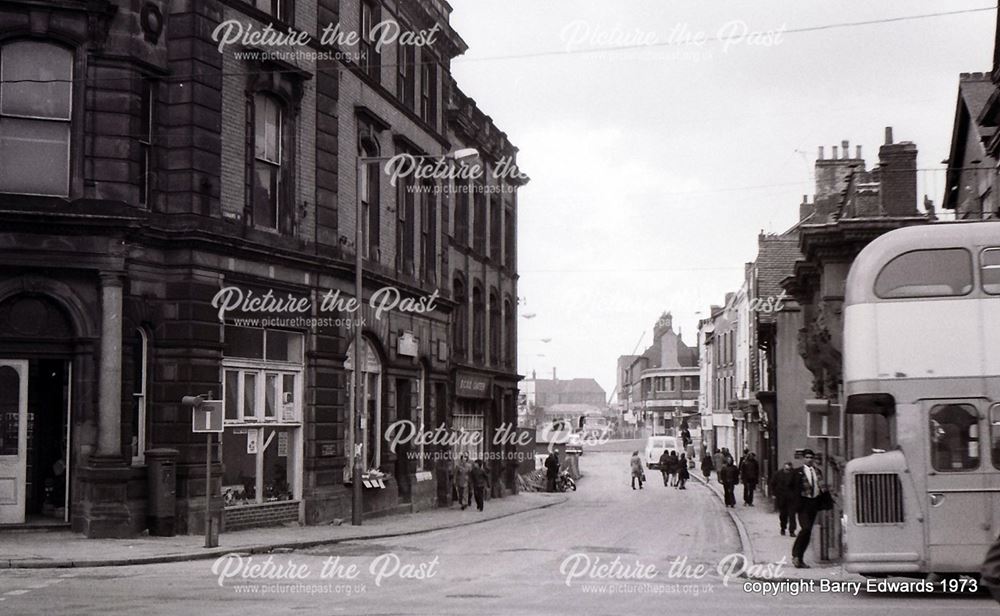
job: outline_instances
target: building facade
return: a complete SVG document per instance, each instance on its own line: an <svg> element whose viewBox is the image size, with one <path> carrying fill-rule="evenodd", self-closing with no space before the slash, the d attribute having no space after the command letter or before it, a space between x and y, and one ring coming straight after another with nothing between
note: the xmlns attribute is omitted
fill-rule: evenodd
<svg viewBox="0 0 1000 616"><path fill-rule="evenodd" d="M630 392L632 412L637 414L649 435L679 434L679 427L686 426L696 432L700 429L698 406L700 379L697 350L685 344L680 334L673 331L672 315L668 312L660 316L653 329L653 343L640 355L634 358L628 368L628 385Z"/></svg>
<svg viewBox="0 0 1000 616"><path fill-rule="evenodd" d="M515 416L516 189L527 180L518 172L502 176L503 196L486 206L459 198L457 173L423 183L387 165L392 156L452 165L440 156L460 148L477 147L481 166L516 168L516 149L449 77L450 60L467 48L450 24L448 3L339 0L287 3L231 0L119 2L12 2L0 6L0 214L6 232L0 240L0 364L4 423L2 453L21 460L17 470L0 479L6 496L26 495L5 524L57 517L89 536L131 536L147 528L147 450L176 449L176 528L183 534L203 531L207 490L211 516L225 529L293 521L315 525L350 515L352 451L361 444L365 472L381 480L363 490L366 515L430 507L450 497L443 450L391 446L386 431L397 422L485 431ZM180 398L198 394L223 401L224 429L211 448L211 480L205 482L205 436L192 434L191 413ZM218 42L226 27L261 28L308 33L309 43L262 49ZM424 45L377 44L372 28L389 19L405 30L437 32ZM356 45L320 44L324 27L362 33ZM364 292L352 308L356 253L364 263ZM362 366L354 366L355 326L363 328ZM354 404L355 375L362 383L362 405ZM12 440L25 423L30 437ZM360 430L354 430L356 406L361 406Z"/></svg>

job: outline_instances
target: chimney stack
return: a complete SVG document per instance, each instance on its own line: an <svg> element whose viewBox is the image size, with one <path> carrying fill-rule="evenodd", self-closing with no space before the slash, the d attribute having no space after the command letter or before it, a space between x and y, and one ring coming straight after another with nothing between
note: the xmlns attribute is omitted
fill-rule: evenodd
<svg viewBox="0 0 1000 616"><path fill-rule="evenodd" d="M849 141L847 140L843 140L842 143L842 158L845 159L849 158Z"/></svg>
<svg viewBox="0 0 1000 616"><path fill-rule="evenodd" d="M834 145L831 149L832 151L831 160L835 160L838 159L838 146Z"/></svg>
<svg viewBox="0 0 1000 616"><path fill-rule="evenodd" d="M813 206L809 202L808 195L803 195L799 210L799 221L806 219L812 212Z"/></svg>
<svg viewBox="0 0 1000 616"><path fill-rule="evenodd" d="M554 381L557 380L556 369L555 365L554 367L553 365L553 370L552 374L553 374L552 378Z"/></svg>
<svg viewBox="0 0 1000 616"><path fill-rule="evenodd" d="M818 150L818 160L824 160L824 147L819 145Z"/></svg>
<svg viewBox="0 0 1000 616"><path fill-rule="evenodd" d="M911 142L906 141L894 143L892 137L892 127L886 127L886 144L880 147L879 154L880 210L883 216L917 216L917 146Z"/></svg>
<svg viewBox="0 0 1000 616"><path fill-rule="evenodd" d="M859 160L863 159L862 158L862 146L857 144L856 149L856 154L855 158Z"/></svg>

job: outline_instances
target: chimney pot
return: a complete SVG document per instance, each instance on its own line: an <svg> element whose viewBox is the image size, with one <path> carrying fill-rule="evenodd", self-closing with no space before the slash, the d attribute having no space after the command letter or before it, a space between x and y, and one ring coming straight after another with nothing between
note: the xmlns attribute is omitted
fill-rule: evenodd
<svg viewBox="0 0 1000 616"><path fill-rule="evenodd" d="M893 130L891 126L885 128L885 145L889 145L893 143Z"/></svg>
<svg viewBox="0 0 1000 616"><path fill-rule="evenodd" d="M842 146L842 158L847 159L849 156L849 141L847 140L843 140L841 144Z"/></svg>
<svg viewBox="0 0 1000 616"><path fill-rule="evenodd" d="M861 145L857 145L856 148L856 158L860 160L861 158L862 160L862 149Z"/></svg>
<svg viewBox="0 0 1000 616"><path fill-rule="evenodd" d="M824 147L819 145L818 150L818 160L824 160Z"/></svg>
<svg viewBox="0 0 1000 616"><path fill-rule="evenodd" d="M838 159L838 146L835 145L831 147L832 153L831 159L834 160Z"/></svg>

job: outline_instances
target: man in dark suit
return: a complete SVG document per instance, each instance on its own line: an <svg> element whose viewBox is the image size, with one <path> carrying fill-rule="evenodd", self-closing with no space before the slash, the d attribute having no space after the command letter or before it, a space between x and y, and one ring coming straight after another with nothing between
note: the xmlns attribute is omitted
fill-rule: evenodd
<svg viewBox="0 0 1000 616"><path fill-rule="evenodd" d="M734 490L735 486L739 481L739 472L737 468L733 463L732 459L727 458L722 469L718 471L718 480L723 485L724 491L724 500L726 507L735 507L736 504Z"/></svg>
<svg viewBox="0 0 1000 616"><path fill-rule="evenodd" d="M811 533L819 508L819 497L823 489L823 477L819 469L815 467L815 455L813 451L806 448L803 452L804 465L796 471L797 480L796 485L799 491L800 499L798 518L800 529L792 548L792 563L797 568L809 568L803 559L811 538Z"/></svg>
<svg viewBox="0 0 1000 616"><path fill-rule="evenodd" d="M485 492L490 483L488 474L481 459L477 459L470 473L470 482L472 486L472 491L474 496L478 511L484 511L484 502Z"/></svg>
<svg viewBox="0 0 1000 616"><path fill-rule="evenodd" d="M740 479L744 487L743 494L744 504L751 507L754 506L754 495L759 478L759 465L753 452L748 452L741 462L740 469Z"/></svg>
<svg viewBox="0 0 1000 616"><path fill-rule="evenodd" d="M796 518L799 502L800 492L797 473L790 462L786 462L783 467L772 476L770 484L771 491L775 498L775 507L779 515L780 531L781 535L785 535L787 527L789 535L795 536L797 524Z"/></svg>

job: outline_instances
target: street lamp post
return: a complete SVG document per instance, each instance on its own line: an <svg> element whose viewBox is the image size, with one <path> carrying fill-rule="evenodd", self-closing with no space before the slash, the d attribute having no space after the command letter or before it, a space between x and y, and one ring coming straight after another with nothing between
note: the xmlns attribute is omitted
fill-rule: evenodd
<svg viewBox="0 0 1000 616"><path fill-rule="evenodd" d="M362 347L363 339L359 319L355 319L354 326L354 401L353 442L354 446L352 476L352 525L358 526L362 524L362 503L363 496L362 481L364 458L364 443L358 441L363 431L364 403L362 399L363 392L362 373ZM363 284L363 245L365 241L362 222L363 206L361 195L363 178L367 164L389 161L393 158L384 156L366 157L358 156L356 168L356 200L355 267L355 294L359 310L362 302ZM472 148L465 148L446 154L444 158L455 161L478 156L478 151ZM424 155L413 157L422 160L433 157Z"/></svg>

